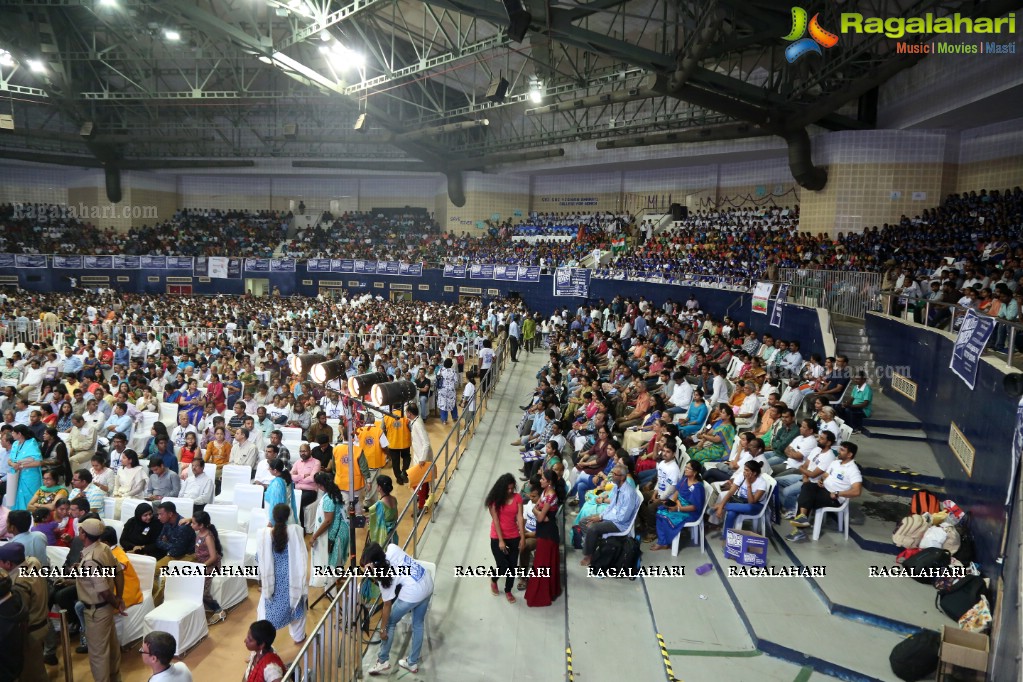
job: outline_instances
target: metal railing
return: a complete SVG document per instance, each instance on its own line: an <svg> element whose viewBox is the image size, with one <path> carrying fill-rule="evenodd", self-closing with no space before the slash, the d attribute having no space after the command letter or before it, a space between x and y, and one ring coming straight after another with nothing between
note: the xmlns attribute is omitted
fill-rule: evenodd
<svg viewBox="0 0 1023 682"><path fill-rule="evenodd" d="M284 682L354 682L363 678L362 662L370 643L364 640L360 612L359 579L350 576L341 583L323 615L284 674ZM417 501L422 481L398 515L395 527L396 541L410 556L415 556L419 545L425 539L430 523L434 522L447 488L478 425L478 417L486 405L507 363L506 342L497 346L493 365L477 389L473 413L462 412L454 423L443 443L435 453L429 469L423 480L433 479L427 511L418 509ZM403 540L400 533L401 524L410 519L413 526ZM378 623L376 628L385 628L387 623ZM367 613L375 613L375 604Z"/></svg>
<svg viewBox="0 0 1023 682"><path fill-rule="evenodd" d="M883 290L880 292L881 306L880 313L900 319L904 316L932 328L957 332L969 308L958 304L924 299L908 299L898 290ZM1007 350L991 352L1004 352L1006 356L1006 363L1012 367L1016 353L1016 338L1023 338L1023 323L990 316L978 311L974 311L995 321L995 330L989 343L1003 341Z"/></svg>
<svg viewBox="0 0 1023 682"><path fill-rule="evenodd" d="M878 310L880 305L881 274L872 272L779 268L779 281L807 288L821 290L820 300L813 306L826 308L831 314L863 320L867 311Z"/></svg>

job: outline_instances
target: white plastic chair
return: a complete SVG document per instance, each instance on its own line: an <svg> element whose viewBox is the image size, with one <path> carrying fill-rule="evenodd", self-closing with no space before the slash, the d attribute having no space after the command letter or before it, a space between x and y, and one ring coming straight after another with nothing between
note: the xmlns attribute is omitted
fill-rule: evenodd
<svg viewBox="0 0 1023 682"><path fill-rule="evenodd" d="M160 404L159 411L159 420L167 426L168 430L172 430L177 425L178 419L179 405L172 403L164 402Z"/></svg>
<svg viewBox="0 0 1023 682"><path fill-rule="evenodd" d="M176 654L181 657L208 635L208 627L202 600L204 588L204 568L201 564L193 562L171 561L167 568L189 572L182 575L168 575L165 579L164 602L144 617L144 635L157 630L167 632L174 636L177 646Z"/></svg>
<svg viewBox="0 0 1023 682"><path fill-rule="evenodd" d="M766 536L772 525L767 522L766 514L770 505L770 501L776 486L776 481L772 476L765 474L761 474L768 484L768 488L762 499L762 507L759 513L752 515L747 515L743 514L737 516L733 528L737 529L741 529L747 520L752 521L753 530L757 532L759 527L759 534Z"/></svg>
<svg viewBox="0 0 1023 682"><path fill-rule="evenodd" d="M211 584L211 596L218 601L221 607L226 610L232 608L246 599L248 595L247 580L243 576L221 575L213 578ZM227 531L219 532L223 552L222 565L227 566L244 566L245 552L247 538L246 534L239 531Z"/></svg>
<svg viewBox="0 0 1023 682"><path fill-rule="evenodd" d="M628 528L626 531L622 531L607 533L601 536L605 539L612 537L631 537L634 533L636 520L643 501L643 495L637 486L635 493L638 499L638 503L635 511Z"/></svg>
<svg viewBox="0 0 1023 682"><path fill-rule="evenodd" d="M210 516L211 524L217 528L218 532L222 534L228 531L240 531L241 527L238 517L238 505L216 504L211 505L207 505L204 509Z"/></svg>
<svg viewBox="0 0 1023 682"><path fill-rule="evenodd" d="M135 498L124 498L121 503L119 518L120 521L124 522L134 517L136 508L141 504L148 503L146 500Z"/></svg>
<svg viewBox="0 0 1023 682"><path fill-rule="evenodd" d="M302 442L302 429L297 427L287 427L283 426L278 428L282 434L282 443L298 442Z"/></svg>
<svg viewBox="0 0 1023 682"><path fill-rule="evenodd" d="M235 465L230 464L224 465L221 478L221 493L215 497L215 503L234 503L235 488L239 485L244 485L249 484L252 479L252 471L250 467L243 465Z"/></svg>
<svg viewBox="0 0 1023 682"><path fill-rule="evenodd" d="M247 531L247 536L245 550L245 566L254 566L259 533L260 530L267 527L269 521L269 517L267 511L261 507L252 510L248 520Z"/></svg>
<svg viewBox="0 0 1023 682"><path fill-rule="evenodd" d="M152 591L155 579L156 559L146 555L128 554L129 561L138 576L143 599L141 603L128 607L126 616L115 615L115 624L119 643L122 647L143 637L145 616L151 612L155 607L152 595Z"/></svg>
<svg viewBox="0 0 1023 682"><path fill-rule="evenodd" d="M264 490L262 486L251 484L244 484L235 486L234 503L239 508L239 523L244 526L247 522L252 511L263 508L263 502Z"/></svg>
<svg viewBox="0 0 1023 682"><path fill-rule="evenodd" d="M70 547L52 546L47 546L46 549L47 558L51 567L62 567L64 564L70 551Z"/></svg>
<svg viewBox="0 0 1023 682"><path fill-rule="evenodd" d="M826 513L836 513L839 531L844 531L845 540L848 540L849 532L849 498L843 498L842 504L835 507L823 507L819 508L815 511L814 518L813 541L818 541L820 536L824 519Z"/></svg>
<svg viewBox="0 0 1023 682"><path fill-rule="evenodd" d="M110 496L104 498L104 503L101 518L105 520L114 518L115 514L116 502L115 498L109 497Z"/></svg>
<svg viewBox="0 0 1023 682"><path fill-rule="evenodd" d="M108 517L103 517L101 519L105 526L113 528L116 533L119 542L124 527L124 523L125 522Z"/></svg>
<svg viewBox="0 0 1023 682"><path fill-rule="evenodd" d="M852 427L847 424L842 424L840 427L840 431L838 444L847 441L851 438L853 431Z"/></svg>
<svg viewBox="0 0 1023 682"><path fill-rule="evenodd" d="M705 543L705 515L709 505L711 492L711 484L705 481L702 484L704 491L704 505L697 520L685 524L678 534L674 538L671 548L672 556L675 557L678 555L680 540L683 531L687 528L693 528L693 544L699 544L701 548L701 553L706 554Z"/></svg>
<svg viewBox="0 0 1023 682"><path fill-rule="evenodd" d="M174 504L176 512L181 518L190 518L193 516L194 508L194 500L189 498L173 497L164 497L160 502L170 502Z"/></svg>

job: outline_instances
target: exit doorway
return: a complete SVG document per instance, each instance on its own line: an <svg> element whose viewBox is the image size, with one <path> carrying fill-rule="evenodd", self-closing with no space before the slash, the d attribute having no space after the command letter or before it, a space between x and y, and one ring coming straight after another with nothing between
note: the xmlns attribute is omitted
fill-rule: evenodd
<svg viewBox="0 0 1023 682"><path fill-rule="evenodd" d="M269 295L270 291L270 286L269 279L247 278L245 280L245 292L255 297L263 297Z"/></svg>

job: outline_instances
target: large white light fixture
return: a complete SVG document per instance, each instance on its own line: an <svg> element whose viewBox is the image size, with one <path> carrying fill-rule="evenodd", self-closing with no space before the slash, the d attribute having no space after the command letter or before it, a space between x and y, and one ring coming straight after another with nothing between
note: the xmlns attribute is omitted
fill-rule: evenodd
<svg viewBox="0 0 1023 682"><path fill-rule="evenodd" d="M180 40L181 36L177 30L173 29L164 29L164 38L171 42L175 42Z"/></svg>
<svg viewBox="0 0 1023 682"><path fill-rule="evenodd" d="M46 70L45 64L42 61L34 59L30 59L26 61L26 64L32 72L37 73L44 73Z"/></svg>
<svg viewBox="0 0 1023 682"><path fill-rule="evenodd" d="M529 94L530 101L535 104L540 104L543 100L542 84L536 76L530 78Z"/></svg>
<svg viewBox="0 0 1023 682"><path fill-rule="evenodd" d="M6 67L13 66L14 62L12 55L6 50L0 49L0 66Z"/></svg>
<svg viewBox="0 0 1023 682"><path fill-rule="evenodd" d="M335 42L330 45L320 45L319 50L327 55L332 67L338 70L344 70L353 68L357 69L361 69L365 67L365 58L362 54L343 45L339 42Z"/></svg>

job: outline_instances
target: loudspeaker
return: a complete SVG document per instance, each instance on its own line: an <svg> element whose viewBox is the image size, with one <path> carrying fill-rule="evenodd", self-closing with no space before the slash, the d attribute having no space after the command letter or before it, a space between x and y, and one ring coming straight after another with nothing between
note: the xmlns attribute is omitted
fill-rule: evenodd
<svg viewBox="0 0 1023 682"><path fill-rule="evenodd" d="M496 103L500 103L504 101L510 83L502 77L498 77L490 83L485 96L486 101Z"/></svg>
<svg viewBox="0 0 1023 682"><path fill-rule="evenodd" d="M670 204L670 210L673 220L678 221L684 220L688 218L688 207L677 203Z"/></svg>
<svg viewBox="0 0 1023 682"><path fill-rule="evenodd" d="M360 132L366 132L366 124L367 114L362 112L358 117L354 126L354 130Z"/></svg>
<svg viewBox="0 0 1023 682"><path fill-rule="evenodd" d="M1023 374L1018 373L1014 373L1005 376L1003 380L1003 389L1008 396L1014 399L1019 399L1023 394Z"/></svg>
<svg viewBox="0 0 1023 682"><path fill-rule="evenodd" d="M293 123L288 123L283 125L283 136L286 138L296 138L298 130L297 124Z"/></svg>
<svg viewBox="0 0 1023 682"><path fill-rule="evenodd" d="M507 32L508 37L515 42L522 42L532 20L532 15L530 14L521 0L503 0L507 12L509 17L509 26Z"/></svg>

